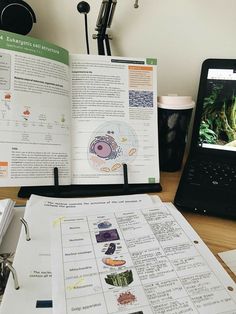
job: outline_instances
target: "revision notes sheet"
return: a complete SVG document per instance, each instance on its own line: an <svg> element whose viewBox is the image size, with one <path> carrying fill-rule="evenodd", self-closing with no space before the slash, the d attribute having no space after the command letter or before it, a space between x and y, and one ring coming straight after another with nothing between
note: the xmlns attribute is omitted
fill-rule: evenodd
<svg viewBox="0 0 236 314"><path fill-rule="evenodd" d="M172 204L158 202L157 205L135 209L130 206L125 209L116 210L110 206L88 212L68 213L64 216L55 217L52 224L52 241L53 301L55 314L87 313L92 314L118 313L133 314L165 313L172 314L194 313L207 314L236 314L236 285L196 233Z"/></svg>
<svg viewBox="0 0 236 314"><path fill-rule="evenodd" d="M8 282L3 298L0 310L0 314L16 314L20 313L29 314L52 314L52 285L51 278L52 274L51 270L50 237L50 226L54 215L64 216L69 210L76 213L81 209L84 213L104 208L109 205L113 208L120 209L129 206L136 208L154 204L150 196L142 194L136 195L109 197L89 198L81 198L61 199L44 197L33 195L27 203L24 217L29 227L31 241L26 241L24 228L22 227L15 255L13 266L16 270L20 287L20 290L15 290L12 276L10 276Z"/></svg>

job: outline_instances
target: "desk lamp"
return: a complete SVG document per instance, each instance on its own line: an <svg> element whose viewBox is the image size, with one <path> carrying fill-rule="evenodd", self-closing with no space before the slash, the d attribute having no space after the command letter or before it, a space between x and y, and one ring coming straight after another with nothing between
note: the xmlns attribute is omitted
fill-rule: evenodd
<svg viewBox="0 0 236 314"><path fill-rule="evenodd" d="M98 16L95 29L98 33L93 35L93 39L97 39L98 54L101 55L111 55L110 45L109 40L112 39L111 36L106 33L107 29L111 27L111 25L113 18L117 2L117 0L103 0L101 4L100 10ZM87 13L89 12L90 8L88 3L84 1L81 1L77 6L77 8L80 13L84 13L85 17L85 25L86 37L87 51L89 55L88 41L87 24ZM138 8L139 7L138 2L138 0L135 0L134 7L134 8Z"/></svg>
<svg viewBox="0 0 236 314"><path fill-rule="evenodd" d="M84 14L85 20L85 30L86 38L87 54L91 53L89 51L88 31L87 18L87 14L89 13L90 9L90 7L88 3L84 1L80 1L82 2L79 2L77 6L77 10L81 13Z"/></svg>

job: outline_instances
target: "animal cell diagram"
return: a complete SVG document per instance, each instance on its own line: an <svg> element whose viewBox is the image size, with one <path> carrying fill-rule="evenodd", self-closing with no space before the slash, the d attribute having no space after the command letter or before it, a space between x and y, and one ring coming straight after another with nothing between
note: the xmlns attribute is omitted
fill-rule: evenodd
<svg viewBox="0 0 236 314"><path fill-rule="evenodd" d="M92 167L100 172L112 172L117 171L122 169L122 164L126 163L127 164L131 163L135 159L137 155L138 145L138 141L137 136L134 130L127 124L123 122L113 122L107 122L103 124L95 130L89 143L88 152L88 159Z"/></svg>

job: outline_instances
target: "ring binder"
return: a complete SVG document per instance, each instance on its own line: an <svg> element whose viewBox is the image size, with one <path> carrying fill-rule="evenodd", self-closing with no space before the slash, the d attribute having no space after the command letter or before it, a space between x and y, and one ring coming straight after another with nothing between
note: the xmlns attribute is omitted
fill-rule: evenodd
<svg viewBox="0 0 236 314"><path fill-rule="evenodd" d="M29 224L31 235L31 241L26 243L24 229L20 235L17 247L13 266L17 271L18 278L20 282L20 286L19 290L15 290L12 280L8 281L8 286L5 290L0 312L5 314L22 313L26 314L51 313L54 305L52 299L52 285L51 281L52 275L50 245L51 230L50 226L53 225L53 217L58 215L62 218L64 215L67 207L74 203L78 203L78 209L83 206L81 201L76 199L70 200L61 200L60 203L65 205L57 207L45 207L36 205L37 199L41 202L40 197L33 195L31 199L32 203L28 202L25 209L24 220ZM120 197L114 198L114 203L113 207L120 208L126 200L130 200L135 208L140 206L140 202L144 204L153 204L147 195L141 195L138 199L137 196L125 197ZM97 207L103 208L105 203L111 203L113 198L102 198L100 204L100 199L87 199L89 203L88 207L98 208ZM15 273L15 287L18 288L19 286ZM9 273L9 268L3 267ZM2 283L0 276L0 288ZM1 268L0 273L1 276Z"/></svg>
<svg viewBox="0 0 236 314"><path fill-rule="evenodd" d="M4 262L4 257L2 256L7 254L3 254L1 257L0 255L0 294L1 296L4 292L6 285L9 274L9 270L7 269L6 268Z"/></svg>
<svg viewBox="0 0 236 314"><path fill-rule="evenodd" d="M26 241L30 241L31 240L29 230L28 224L24 218L20 218L20 220L24 226L25 227Z"/></svg>
<svg viewBox="0 0 236 314"><path fill-rule="evenodd" d="M9 254L2 254L0 257L0 269L1 287L0 285L1 293L3 293L4 292L8 277L10 272L12 273L14 284L15 289L17 290L20 288L19 285L16 271L11 264L12 262L8 259L13 255Z"/></svg>
<svg viewBox="0 0 236 314"><path fill-rule="evenodd" d="M6 262L5 265L10 271L12 274L14 282L14 286L17 291L20 287L19 286L19 285L16 271L9 262Z"/></svg>

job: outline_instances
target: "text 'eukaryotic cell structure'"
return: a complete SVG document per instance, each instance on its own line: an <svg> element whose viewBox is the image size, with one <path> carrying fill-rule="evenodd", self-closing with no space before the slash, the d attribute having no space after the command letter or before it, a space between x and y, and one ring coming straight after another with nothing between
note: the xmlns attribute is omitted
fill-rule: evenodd
<svg viewBox="0 0 236 314"><path fill-rule="evenodd" d="M103 172L112 172L116 171L121 170L124 163L129 164L136 158L138 149L138 141L137 136L134 130L127 123L115 121L107 122L103 124L95 130L89 143L88 152L88 159L92 167L97 170Z"/></svg>

